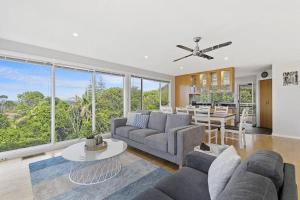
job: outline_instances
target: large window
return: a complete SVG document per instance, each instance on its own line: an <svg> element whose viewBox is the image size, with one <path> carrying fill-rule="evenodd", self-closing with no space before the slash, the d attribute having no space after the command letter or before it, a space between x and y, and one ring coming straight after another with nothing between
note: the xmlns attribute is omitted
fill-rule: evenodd
<svg viewBox="0 0 300 200"><path fill-rule="evenodd" d="M50 126L51 122L50 115L50 87L51 67L46 65L40 65L4 60L0 60L0 139L0 152L10 150L31 146L50 143Z"/></svg>
<svg viewBox="0 0 300 200"><path fill-rule="evenodd" d="M110 130L111 119L114 118L123 116L123 84L124 80L123 76L101 73L96 73L96 85L95 89L96 103L96 131L102 133L111 131Z"/></svg>
<svg viewBox="0 0 300 200"><path fill-rule="evenodd" d="M138 77L131 77L131 110L134 111L138 109L153 110L159 110L161 106L165 106L169 105L169 82L159 81Z"/></svg>
<svg viewBox="0 0 300 200"><path fill-rule="evenodd" d="M52 143L85 137L95 133L106 133L110 131L111 118L123 117L124 103L124 76L94 71L76 69L48 63L18 59L6 58L1 57L0 62L0 152L44 144ZM161 105L165 106L169 104L169 82L146 79L139 77L131 77L131 88L130 92L131 100L131 110L143 109L152 110L159 110Z"/></svg>
<svg viewBox="0 0 300 200"><path fill-rule="evenodd" d="M91 134L92 132L92 73L87 71L77 70L57 67L55 73L56 81L55 79L56 86L55 90L56 95L55 102L56 100L55 113L55 124L56 140L61 141L83 137Z"/></svg>

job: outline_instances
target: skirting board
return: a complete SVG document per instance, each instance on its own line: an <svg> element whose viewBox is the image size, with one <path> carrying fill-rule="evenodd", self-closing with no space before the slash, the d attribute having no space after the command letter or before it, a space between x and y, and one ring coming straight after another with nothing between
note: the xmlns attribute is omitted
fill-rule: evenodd
<svg viewBox="0 0 300 200"><path fill-rule="evenodd" d="M285 138L294 139L300 139L300 136L294 136L284 135L273 133L272 132L272 136Z"/></svg>

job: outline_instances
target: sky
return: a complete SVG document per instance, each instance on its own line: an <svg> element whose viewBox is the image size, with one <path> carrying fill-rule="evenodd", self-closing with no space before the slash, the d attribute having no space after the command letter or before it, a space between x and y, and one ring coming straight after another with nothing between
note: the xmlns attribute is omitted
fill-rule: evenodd
<svg viewBox="0 0 300 200"><path fill-rule="evenodd" d="M17 101L17 95L22 93L26 91L38 91L42 93L46 96L50 96L51 90L50 86L51 84L51 67L49 66L32 64L30 63L23 63L12 61L4 60L0 60L0 95L7 95L9 100ZM64 68L57 68L55 73L56 79L56 97L65 100L69 100L76 95L82 95L87 87L91 81L91 72L81 70L77 70ZM104 74L97 73L96 77L96 81L100 79L100 75L101 76L106 88L115 87L123 87L123 77ZM144 91L147 91L159 88L159 83L147 80L144 80L143 84L144 88Z"/></svg>

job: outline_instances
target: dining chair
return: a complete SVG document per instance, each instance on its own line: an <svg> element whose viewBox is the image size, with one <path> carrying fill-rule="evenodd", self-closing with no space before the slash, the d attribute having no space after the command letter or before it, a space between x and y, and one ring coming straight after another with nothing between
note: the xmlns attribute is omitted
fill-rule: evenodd
<svg viewBox="0 0 300 200"><path fill-rule="evenodd" d="M173 108L170 106L161 106L160 109L161 112L169 114L173 114Z"/></svg>
<svg viewBox="0 0 300 200"><path fill-rule="evenodd" d="M189 114L189 113L188 109L180 107L176 107L176 114Z"/></svg>
<svg viewBox="0 0 300 200"><path fill-rule="evenodd" d="M211 108L209 107L201 107L194 110L194 114L195 124L198 124L206 126L207 130L206 128L205 132L208 133L208 141L209 145L211 143L211 139L214 138L215 138L215 142L217 145L218 137L218 128L212 128L211 126L211 122L210 118ZM212 133L214 133L214 136L212 137Z"/></svg>
<svg viewBox="0 0 300 200"><path fill-rule="evenodd" d="M239 125L235 126L225 126L225 139L228 140L226 139L238 140L240 148L245 148L246 146L245 134L246 132L246 121L248 114L248 110L246 107L242 112L242 116L241 116ZM228 133L230 133L232 134L230 138L228 135ZM238 138L235 137L237 134Z"/></svg>

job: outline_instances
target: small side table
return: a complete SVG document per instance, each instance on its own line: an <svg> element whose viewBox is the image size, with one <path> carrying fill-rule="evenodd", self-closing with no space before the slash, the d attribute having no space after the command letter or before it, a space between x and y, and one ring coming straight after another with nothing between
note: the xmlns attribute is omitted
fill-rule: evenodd
<svg viewBox="0 0 300 200"><path fill-rule="evenodd" d="M198 146L194 147L194 151L196 151L210 155L218 157L217 156L219 155L226 149L230 146L228 145L227 145L209 144L211 145L206 144L209 146L210 146L210 151L205 151L200 149L200 146Z"/></svg>

